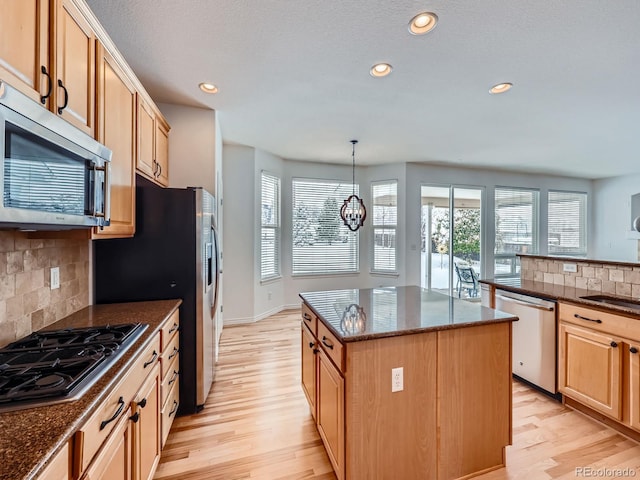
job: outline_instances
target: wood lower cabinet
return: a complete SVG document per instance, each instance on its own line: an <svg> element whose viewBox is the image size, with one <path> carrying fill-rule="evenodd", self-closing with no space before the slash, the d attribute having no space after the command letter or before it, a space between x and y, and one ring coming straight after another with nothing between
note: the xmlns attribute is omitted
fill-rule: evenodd
<svg viewBox="0 0 640 480"><path fill-rule="evenodd" d="M640 342L631 341L628 349L629 379L629 403L630 407L629 420L630 426L636 430L640 430Z"/></svg>
<svg viewBox="0 0 640 480"><path fill-rule="evenodd" d="M344 473L345 439L344 388L345 382L340 372L332 363L324 350L320 349L317 356L317 415L316 420L318 430L322 439L338 480L345 478Z"/></svg>
<svg viewBox="0 0 640 480"><path fill-rule="evenodd" d="M132 448L131 422L129 418L131 413L131 409L127 408L120 417L113 430L99 452L95 457L88 468L82 474L81 480L132 480L131 454Z"/></svg>
<svg viewBox="0 0 640 480"><path fill-rule="evenodd" d="M160 367L158 362L138 393L132 404L132 414L130 418L133 423L132 429L133 433L133 480L151 480L159 462L161 453L161 424Z"/></svg>
<svg viewBox="0 0 640 480"><path fill-rule="evenodd" d="M301 326L301 362L302 368L301 372L302 388L309 403L311 412L314 419L316 419L316 373L317 369L316 362L316 355L320 352L314 335L309 330L304 323Z"/></svg>
<svg viewBox="0 0 640 480"><path fill-rule="evenodd" d="M40 480L71 480L70 458L71 460L69 444L67 442L62 449L58 452L48 464L43 471L37 478Z"/></svg>
<svg viewBox="0 0 640 480"><path fill-rule="evenodd" d="M599 332L592 331L561 322L559 328L559 388L560 392L587 405L592 408L617 420L621 420L622 364L622 351L620 340Z"/></svg>
<svg viewBox="0 0 640 480"><path fill-rule="evenodd" d="M91 236L95 239L103 238L130 237L135 234L135 183L136 151L136 91L130 80L111 54L106 50L102 44L98 42L97 53L97 110L96 139L113 151L110 166L110 225L101 229L96 227Z"/></svg>

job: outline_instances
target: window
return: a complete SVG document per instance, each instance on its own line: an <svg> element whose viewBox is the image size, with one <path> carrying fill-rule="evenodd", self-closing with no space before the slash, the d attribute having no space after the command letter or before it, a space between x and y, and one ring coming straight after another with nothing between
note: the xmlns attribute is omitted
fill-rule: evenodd
<svg viewBox="0 0 640 480"><path fill-rule="evenodd" d="M587 193L549 191L548 196L548 254L582 255L587 256L586 224Z"/></svg>
<svg viewBox="0 0 640 480"><path fill-rule="evenodd" d="M261 180L261 280L268 280L280 276L280 179L262 171Z"/></svg>
<svg viewBox="0 0 640 480"><path fill-rule="evenodd" d="M503 275L512 276L519 274L519 264L516 253L537 253L538 247L538 216L539 192L536 190L507 187L496 187L495 192L495 264L494 275L499 276Z"/></svg>
<svg viewBox="0 0 640 480"><path fill-rule="evenodd" d="M372 185L372 193L373 213L372 217L373 231L373 272L396 272L396 242L397 220L397 181L392 182L377 183Z"/></svg>
<svg viewBox="0 0 640 480"><path fill-rule="evenodd" d="M293 197L292 240L292 275L356 273L359 265L358 232L350 232L341 220L339 212L344 200L353 193L352 185L339 182L307 179L294 179L292 183ZM357 184L354 193L360 193Z"/></svg>

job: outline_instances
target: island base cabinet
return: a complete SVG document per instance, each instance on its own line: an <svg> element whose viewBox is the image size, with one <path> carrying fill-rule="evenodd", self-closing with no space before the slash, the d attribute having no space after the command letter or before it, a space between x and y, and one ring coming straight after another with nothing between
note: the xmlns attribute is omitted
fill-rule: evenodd
<svg viewBox="0 0 640 480"><path fill-rule="evenodd" d="M630 416L630 426L635 429L640 431L640 343L632 343L629 348L629 394Z"/></svg>
<svg viewBox="0 0 640 480"><path fill-rule="evenodd" d="M586 405L593 409L617 420L621 420L622 416L621 405L621 394L622 350L617 339L605 334L567 324L561 323L559 329L559 391L565 395Z"/></svg>
<svg viewBox="0 0 640 480"><path fill-rule="evenodd" d="M304 323L301 326L301 360L302 368L301 377L302 387L310 407L310 410L313 418L316 419L316 394L315 390L316 382L316 356L319 351L315 338L311 333Z"/></svg>
<svg viewBox="0 0 640 480"><path fill-rule="evenodd" d="M318 357L317 392L318 396L317 409L317 427L337 477L340 480L344 479L344 456L345 452L344 443L345 434L344 427L344 380L338 370L333 365L324 351L320 350Z"/></svg>

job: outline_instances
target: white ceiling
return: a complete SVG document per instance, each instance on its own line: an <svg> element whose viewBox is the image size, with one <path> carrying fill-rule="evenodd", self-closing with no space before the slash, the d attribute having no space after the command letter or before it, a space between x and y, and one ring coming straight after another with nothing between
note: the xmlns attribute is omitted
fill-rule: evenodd
<svg viewBox="0 0 640 480"><path fill-rule="evenodd" d="M288 159L351 164L351 138L357 138L356 163L372 165L394 162L423 162L560 174L594 179L640 172L640 0L424 0L87 0L155 101L214 108L219 114L224 142L250 145ZM421 11L433 11L440 17L437 28L425 36L412 36L406 28L410 19ZM371 78L369 68L380 60L393 64L393 73L387 78ZM489 95L488 88L499 82L513 82L514 88L503 95ZM220 92L213 96L202 93L196 85L204 81L215 83Z"/></svg>

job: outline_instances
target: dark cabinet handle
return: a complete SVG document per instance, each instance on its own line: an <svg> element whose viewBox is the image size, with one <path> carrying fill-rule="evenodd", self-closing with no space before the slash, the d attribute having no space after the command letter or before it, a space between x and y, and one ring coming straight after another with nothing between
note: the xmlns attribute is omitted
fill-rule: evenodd
<svg viewBox="0 0 640 480"><path fill-rule="evenodd" d="M137 423L139 420L140 416L139 412L136 412L136 413L129 417L132 422L133 420L133 423Z"/></svg>
<svg viewBox="0 0 640 480"><path fill-rule="evenodd" d="M178 403L175 399L173 402L173 407L171 411L170 411L168 415L170 417L174 415L178 407Z"/></svg>
<svg viewBox="0 0 640 480"><path fill-rule="evenodd" d="M138 401L138 405L140 408L144 408L145 407L147 403L147 399L145 398L143 399L139 402Z"/></svg>
<svg viewBox="0 0 640 480"><path fill-rule="evenodd" d="M112 417L107 420L102 421L99 429L102 430L110 423L118 418L124 408L125 404L124 400L122 396L120 396L118 402L119 405L116 411Z"/></svg>
<svg viewBox="0 0 640 480"><path fill-rule="evenodd" d="M158 178L161 177L162 173L162 165L158 163L157 162L158 167L158 171L157 176Z"/></svg>
<svg viewBox="0 0 640 480"><path fill-rule="evenodd" d="M314 342L309 342L309 348L313 348L314 346Z"/></svg>
<svg viewBox="0 0 640 480"><path fill-rule="evenodd" d="M143 364L143 368L146 368L153 363L154 363L158 356L158 354L154 349L151 359Z"/></svg>
<svg viewBox="0 0 640 480"><path fill-rule="evenodd" d="M166 358L169 360L170 360L178 354L179 350L178 348L174 347L173 352Z"/></svg>
<svg viewBox="0 0 640 480"><path fill-rule="evenodd" d="M172 327L168 332L170 334L171 334L177 330L178 330L178 324L176 323L174 323ZM173 285L170 286L174 287L175 286L175 282Z"/></svg>
<svg viewBox="0 0 640 480"><path fill-rule="evenodd" d="M175 382L178 376L179 372L175 370L173 371L173 375L171 379L171 380L168 381L168 385L170 385Z"/></svg>
<svg viewBox="0 0 640 480"><path fill-rule="evenodd" d="M64 93L64 103L61 108L60 106L58 109L58 114L61 115L64 109L67 107L69 98L67 89L66 88L63 84L63 83L59 78L58 80L58 86L63 89Z"/></svg>
<svg viewBox="0 0 640 480"><path fill-rule="evenodd" d="M579 315L580 314L574 314L574 317L579 319L596 323L600 324L601 322L602 324L602 320L598 319L593 319Z"/></svg>
<svg viewBox="0 0 640 480"><path fill-rule="evenodd" d="M316 354L320 352L320 350L316 348L316 349L313 350L313 354Z"/></svg>
<svg viewBox="0 0 640 480"><path fill-rule="evenodd" d="M611 341L610 346L614 348L615 348L619 345L614 341Z"/></svg>
<svg viewBox="0 0 640 480"><path fill-rule="evenodd" d="M638 351L639 350L635 347L630 347L630 350L629 348L630 353L636 354Z"/></svg>
<svg viewBox="0 0 640 480"><path fill-rule="evenodd" d="M332 350L334 349L334 348L333 344L327 343L326 340L328 340L326 336L323 336L322 339L322 343L328 348Z"/></svg>
<svg viewBox="0 0 640 480"><path fill-rule="evenodd" d="M303 316L304 320L309 321L309 323L312 319L307 313L303 313Z"/></svg>
<svg viewBox="0 0 640 480"><path fill-rule="evenodd" d="M46 76L47 80L47 85L48 85L46 94L45 95L41 95L40 100L42 104L46 104L46 100L51 94L53 85L52 84L52 80L50 75L47 71L46 67L43 64L41 67L41 73Z"/></svg>

